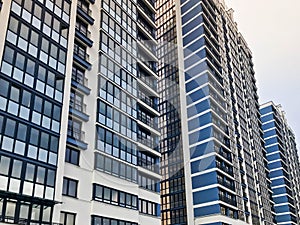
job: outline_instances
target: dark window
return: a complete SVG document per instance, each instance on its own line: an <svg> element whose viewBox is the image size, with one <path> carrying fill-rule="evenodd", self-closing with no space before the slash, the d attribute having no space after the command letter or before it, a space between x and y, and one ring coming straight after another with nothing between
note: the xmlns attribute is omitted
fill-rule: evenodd
<svg viewBox="0 0 300 225"><path fill-rule="evenodd" d="M75 225L76 215L75 213L63 212L61 212L60 223L63 225Z"/></svg>
<svg viewBox="0 0 300 225"><path fill-rule="evenodd" d="M107 203L137 210L137 201L138 199L136 195L131 194L127 193L114 189L100 185L94 184L94 186L93 199L99 201Z"/></svg>
<svg viewBox="0 0 300 225"><path fill-rule="evenodd" d="M79 158L80 152L71 148L67 147L66 150L65 158L65 162L67 162L75 165L79 165Z"/></svg>
<svg viewBox="0 0 300 225"><path fill-rule="evenodd" d="M124 224L129 225L138 225L137 223L126 221L120 220L109 218L102 217L96 216L92 216L92 225L126 225Z"/></svg>
<svg viewBox="0 0 300 225"><path fill-rule="evenodd" d="M64 177L63 180L63 190L62 194L68 196L73 197L77 197L77 190L78 182L79 181L68 178Z"/></svg>

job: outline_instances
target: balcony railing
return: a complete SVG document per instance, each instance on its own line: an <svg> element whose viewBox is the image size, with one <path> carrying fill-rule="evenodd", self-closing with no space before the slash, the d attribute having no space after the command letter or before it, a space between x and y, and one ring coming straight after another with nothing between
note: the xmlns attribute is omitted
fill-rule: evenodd
<svg viewBox="0 0 300 225"><path fill-rule="evenodd" d="M88 38L92 37L91 36L91 33L88 29L88 28L77 23L76 24L76 30L80 32L80 33L84 35Z"/></svg>
<svg viewBox="0 0 300 225"><path fill-rule="evenodd" d="M139 17L137 23L138 21L138 24L142 26L150 35L151 36L154 38L155 38L154 33L154 29L151 25L147 24L147 23L143 18Z"/></svg>
<svg viewBox="0 0 300 225"><path fill-rule="evenodd" d="M144 47L154 55L155 55L155 53L154 42L153 44L151 40L146 40L141 37L140 36L139 34L137 38L141 44L143 44Z"/></svg>
<svg viewBox="0 0 300 225"><path fill-rule="evenodd" d="M139 121L140 121L155 129L158 129L158 124L156 123L154 118L151 118L151 119L144 116L139 113L138 112L138 117L137 117Z"/></svg>
<svg viewBox="0 0 300 225"><path fill-rule="evenodd" d="M84 77L80 76L76 76L78 75L75 73L73 73L72 76L72 80L86 87L88 86L88 79Z"/></svg>
<svg viewBox="0 0 300 225"><path fill-rule="evenodd" d="M237 206L237 204L236 200L226 196L220 194L219 197L220 200L230 204L234 206Z"/></svg>
<svg viewBox="0 0 300 225"><path fill-rule="evenodd" d="M139 142L152 149L156 151L158 151L159 144L155 142L155 140L154 139L150 139L142 137L139 134L138 137L138 142Z"/></svg>
<svg viewBox="0 0 300 225"><path fill-rule="evenodd" d="M146 169L158 174L160 173L160 166L157 164L149 164L147 165L140 163L138 165L145 169Z"/></svg>
<svg viewBox="0 0 300 225"><path fill-rule="evenodd" d="M86 113L86 103L85 105L82 101L71 99L70 100L70 107L72 107L74 109L79 111L83 113Z"/></svg>
<svg viewBox="0 0 300 225"><path fill-rule="evenodd" d="M152 20L155 20L155 16L153 12L150 10L149 10L147 5L142 1L137 1L137 5L138 5L140 9L142 9L145 14Z"/></svg>
<svg viewBox="0 0 300 225"><path fill-rule="evenodd" d="M138 74L138 78L146 84L152 89L155 91L157 91L157 82L156 78L155 78L152 76L147 75L145 72L141 71L139 71Z"/></svg>
<svg viewBox="0 0 300 225"><path fill-rule="evenodd" d="M75 54L86 61L89 61L89 56L86 52L86 50L75 44L74 47L74 54Z"/></svg>
<svg viewBox="0 0 300 225"><path fill-rule="evenodd" d="M149 106L154 109L157 110L158 108L157 104L154 102L153 98L150 97L146 95L142 92L139 92L139 96L138 96L141 101L142 101Z"/></svg>
<svg viewBox="0 0 300 225"><path fill-rule="evenodd" d="M92 12L89 8L89 6L85 4L81 1L78 1L78 2L77 6L85 13L90 16L91 16Z"/></svg>
<svg viewBox="0 0 300 225"><path fill-rule="evenodd" d="M233 176L233 169L224 165L222 165L222 164L217 162L216 164L217 168L218 168L224 172L232 176Z"/></svg>
<svg viewBox="0 0 300 225"><path fill-rule="evenodd" d="M218 183L231 190L235 191L235 187L234 183L231 183L230 181L222 179L223 178L218 177Z"/></svg>
<svg viewBox="0 0 300 225"><path fill-rule="evenodd" d="M79 129L71 127L68 127L68 136L76 140L82 141L83 142L85 138L85 132L84 132Z"/></svg>

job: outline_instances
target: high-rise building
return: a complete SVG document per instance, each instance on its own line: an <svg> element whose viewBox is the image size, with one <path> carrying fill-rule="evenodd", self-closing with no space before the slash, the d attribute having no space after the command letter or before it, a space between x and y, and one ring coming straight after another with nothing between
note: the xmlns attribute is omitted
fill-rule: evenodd
<svg viewBox="0 0 300 225"><path fill-rule="evenodd" d="M161 113L161 129L162 173L163 179L161 187L162 201L162 224L239 224L273 224L273 218L270 182L266 165L266 153L263 143L256 83L253 69L252 54L233 20L233 10L227 9L223 1L193 0L167 1L159 0L157 4L157 36L159 43L158 52L159 62L158 71L160 78L159 84L161 97L160 109Z"/></svg>
<svg viewBox="0 0 300 225"><path fill-rule="evenodd" d="M262 105L260 109L262 125L264 133L265 148L267 152L268 168L270 172L271 185L273 193L273 199L275 203L274 208L276 215L275 219L277 224L299 224L300 222L300 172L299 170L300 166L298 153L294 134L292 130L289 126L286 118L285 113L280 105L276 105L272 102L269 102Z"/></svg>
<svg viewBox="0 0 300 225"><path fill-rule="evenodd" d="M158 120L158 98L156 65L155 8L153 0L7 0L0 4L0 59L1 63L0 76L0 223L27 224L60 224L77 225L81 224L112 225L160 224L160 175L159 164L160 160Z"/></svg>

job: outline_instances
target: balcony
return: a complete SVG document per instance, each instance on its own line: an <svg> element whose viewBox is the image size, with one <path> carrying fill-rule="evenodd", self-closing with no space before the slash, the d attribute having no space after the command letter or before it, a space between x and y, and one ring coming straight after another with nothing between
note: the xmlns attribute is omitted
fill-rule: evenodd
<svg viewBox="0 0 300 225"><path fill-rule="evenodd" d="M156 44L152 41L151 40L147 40L147 38L143 38L141 34L139 33L137 38L139 42L138 43L144 48L152 54L152 57L156 59L157 57L156 58L155 48Z"/></svg>
<svg viewBox="0 0 300 225"><path fill-rule="evenodd" d="M231 197L230 197L220 194L219 197L220 200L231 205L236 206L237 206L237 204L236 200Z"/></svg>
<svg viewBox="0 0 300 225"><path fill-rule="evenodd" d="M145 34L146 35L155 40L155 30L144 18L140 17L139 16L137 21L139 26L140 25L143 29L141 29Z"/></svg>
<svg viewBox="0 0 300 225"><path fill-rule="evenodd" d="M152 76L150 76L144 71L140 69L138 72L138 78L149 87L155 91L156 93L157 91L157 87L158 83L156 78Z"/></svg>
<svg viewBox="0 0 300 225"><path fill-rule="evenodd" d="M138 114L137 119L147 125L156 130L158 130L158 124L155 120L155 118L151 118L151 119L138 112Z"/></svg>
<svg viewBox="0 0 300 225"><path fill-rule="evenodd" d="M158 174L160 174L160 165L159 163L155 163L150 161L147 161L145 156L141 156L141 154L138 158L138 166L139 166L145 169L155 173Z"/></svg>
<svg viewBox="0 0 300 225"><path fill-rule="evenodd" d="M156 73L156 63L152 60L154 59L152 59L147 56L144 55L146 54L141 54L141 52L138 52L138 58L140 63L144 65L144 67L145 67L157 76Z"/></svg>
<svg viewBox="0 0 300 225"><path fill-rule="evenodd" d="M82 92L87 95L91 94L90 93L90 89L88 87L88 79L84 77L84 73L83 72L79 70L74 67L73 66L72 75L72 80L71 82L74 87L78 90Z"/></svg>
<svg viewBox="0 0 300 225"><path fill-rule="evenodd" d="M232 162L232 158L231 153L226 153L223 149L222 151L222 146L221 148L216 150L217 153L226 159L230 162Z"/></svg>
<svg viewBox="0 0 300 225"><path fill-rule="evenodd" d="M91 68L91 64L89 62L89 56L86 51L86 49L82 46L81 46L76 43L74 45L74 60L80 65L84 68L90 70Z"/></svg>
<svg viewBox="0 0 300 225"><path fill-rule="evenodd" d="M158 106L153 97L148 96L144 93L140 91L138 96L141 101L144 102L144 103L157 111L158 110Z"/></svg>
<svg viewBox="0 0 300 225"><path fill-rule="evenodd" d="M86 113L86 104L85 104L81 101L74 99L71 98L70 101L70 113L78 118L84 120L82 121L87 121L89 120L89 116Z"/></svg>
<svg viewBox="0 0 300 225"><path fill-rule="evenodd" d="M216 167L227 174L231 175L232 177L233 175L233 169L231 167L224 165L219 162L216 162Z"/></svg>
<svg viewBox="0 0 300 225"><path fill-rule="evenodd" d="M90 38L91 34L87 27L83 26L85 25L80 24L80 22L77 22L76 25L75 33L77 38L82 42L86 44L87 46L91 47L93 46L93 42Z"/></svg>
<svg viewBox="0 0 300 225"><path fill-rule="evenodd" d="M74 146L82 149L85 150L87 149L87 145L84 141L85 135L85 133L79 129L74 128L69 126L68 129L68 133L67 142L72 145L74 145Z"/></svg>
<svg viewBox="0 0 300 225"><path fill-rule="evenodd" d="M78 1L77 8L77 12L80 17L86 21L91 25L95 24L94 23L94 20L91 15L92 15L92 11L89 8L89 3L88 5L85 1L81 0L82 1Z"/></svg>
<svg viewBox="0 0 300 225"><path fill-rule="evenodd" d="M221 179L223 178L218 177L218 183L227 188L233 191L235 191L235 187L234 183L227 180Z"/></svg>
<svg viewBox="0 0 300 225"><path fill-rule="evenodd" d="M156 151L157 152L159 152L159 143L157 142L152 138L147 138L143 137L138 134L138 139L137 141L146 146Z"/></svg>

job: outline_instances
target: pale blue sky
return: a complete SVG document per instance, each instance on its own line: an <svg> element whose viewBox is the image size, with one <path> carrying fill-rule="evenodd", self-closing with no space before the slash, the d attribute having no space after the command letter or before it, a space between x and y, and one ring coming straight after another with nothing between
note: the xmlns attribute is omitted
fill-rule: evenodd
<svg viewBox="0 0 300 225"><path fill-rule="evenodd" d="M256 75L258 82L259 95L261 104L272 99L275 104L281 104L286 113L290 125L296 134L298 145L298 151L300 147L300 56L300 0L225 0L228 7L233 8L235 12L234 15L235 20L238 24L239 29L248 43L253 53Z"/></svg>

